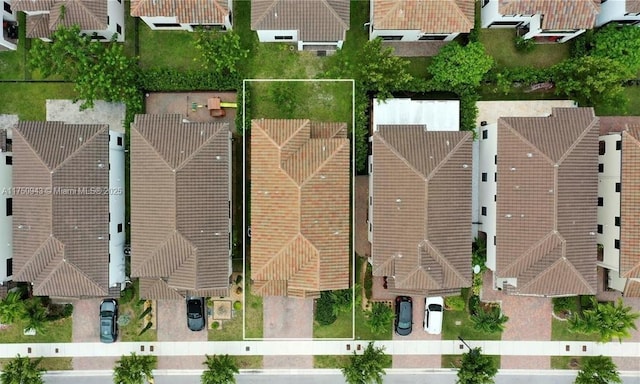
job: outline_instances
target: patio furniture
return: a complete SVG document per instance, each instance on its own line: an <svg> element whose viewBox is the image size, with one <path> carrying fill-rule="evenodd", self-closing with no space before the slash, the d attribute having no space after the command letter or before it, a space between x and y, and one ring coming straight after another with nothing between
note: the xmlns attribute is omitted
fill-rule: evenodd
<svg viewBox="0 0 640 384"><path fill-rule="evenodd" d="M221 99L218 97L208 98L207 106L211 117L222 117L226 114L224 110L221 106Z"/></svg>

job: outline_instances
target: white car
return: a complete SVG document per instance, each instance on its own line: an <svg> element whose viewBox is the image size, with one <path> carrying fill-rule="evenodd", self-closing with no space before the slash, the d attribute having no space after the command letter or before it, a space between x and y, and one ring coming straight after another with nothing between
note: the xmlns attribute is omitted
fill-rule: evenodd
<svg viewBox="0 0 640 384"><path fill-rule="evenodd" d="M444 308L444 301L443 297L427 297L425 300L425 310L424 329L427 333L432 334L440 334L442 329L443 314Z"/></svg>

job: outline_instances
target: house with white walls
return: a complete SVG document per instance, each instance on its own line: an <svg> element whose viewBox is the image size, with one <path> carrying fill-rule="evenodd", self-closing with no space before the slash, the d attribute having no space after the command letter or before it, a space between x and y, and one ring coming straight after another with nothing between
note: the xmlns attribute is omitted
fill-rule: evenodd
<svg viewBox="0 0 640 384"><path fill-rule="evenodd" d="M17 22L16 13L11 7L11 1L9 0L2 1L3 5L2 18L2 27L0 30L0 51L7 50L13 50L17 49Z"/></svg>
<svg viewBox="0 0 640 384"><path fill-rule="evenodd" d="M640 0L602 0L599 8L601 9L596 21L596 26L600 27L610 23L619 24L625 24L636 25L640 24Z"/></svg>
<svg viewBox="0 0 640 384"><path fill-rule="evenodd" d="M4 286L7 282L11 280L13 275L13 243L12 239L13 207L12 180L12 168L13 153L12 155L11 129L2 128L0 131L0 192L1 199L0 204L0 286Z"/></svg>
<svg viewBox="0 0 640 384"><path fill-rule="evenodd" d="M191 1L169 0L131 0L130 12L131 16L138 17L147 24L148 27L153 30L185 30L191 32L198 28L224 31L232 29L232 0L205 0Z"/></svg>

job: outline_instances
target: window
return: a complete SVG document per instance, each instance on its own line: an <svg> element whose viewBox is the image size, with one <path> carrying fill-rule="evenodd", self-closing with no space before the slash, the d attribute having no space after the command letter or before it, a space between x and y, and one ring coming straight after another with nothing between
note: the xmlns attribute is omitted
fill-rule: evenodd
<svg viewBox="0 0 640 384"><path fill-rule="evenodd" d="M12 216L12 198L7 198L6 201L6 216Z"/></svg>
<svg viewBox="0 0 640 384"><path fill-rule="evenodd" d="M449 36L447 35L421 35L418 40L423 41L440 41L444 40Z"/></svg>
<svg viewBox="0 0 640 384"><path fill-rule="evenodd" d="M12 258L8 258L6 261L6 266L7 276L12 276L13 272L12 271L13 264L12 262Z"/></svg>
<svg viewBox="0 0 640 384"><path fill-rule="evenodd" d="M180 28L181 26L180 24L174 23L154 23L154 26L157 28Z"/></svg>
<svg viewBox="0 0 640 384"><path fill-rule="evenodd" d="M116 24L116 30L118 34L122 34L122 27L118 24Z"/></svg>
<svg viewBox="0 0 640 384"><path fill-rule="evenodd" d="M497 165L497 155L495 155L494 158L494 164Z"/></svg>
<svg viewBox="0 0 640 384"><path fill-rule="evenodd" d="M606 151L606 142L604 141L599 141L599 155L604 155Z"/></svg>
<svg viewBox="0 0 640 384"><path fill-rule="evenodd" d="M497 202L497 195L494 195L494 202Z"/></svg>
<svg viewBox="0 0 640 384"><path fill-rule="evenodd" d="M496 236L493 236L493 243L495 247L496 244Z"/></svg>
<svg viewBox="0 0 640 384"><path fill-rule="evenodd" d="M598 165L599 173L603 173L604 171L604 165L605 164L601 163Z"/></svg>
<svg viewBox="0 0 640 384"><path fill-rule="evenodd" d="M486 172L483 172L482 175L482 181L485 182L487 181L487 176L488 176Z"/></svg>
<svg viewBox="0 0 640 384"><path fill-rule="evenodd" d="M117 144L118 146L122 146L123 145L123 141L121 136L117 137Z"/></svg>
<svg viewBox="0 0 640 384"><path fill-rule="evenodd" d="M616 239L614 241L614 245L615 249L620 249L620 240Z"/></svg>
<svg viewBox="0 0 640 384"><path fill-rule="evenodd" d="M497 182L497 173L494 173L494 181Z"/></svg>
<svg viewBox="0 0 640 384"><path fill-rule="evenodd" d="M481 209L481 212L482 216L486 216L487 214L487 208L483 206Z"/></svg>
<svg viewBox="0 0 640 384"><path fill-rule="evenodd" d="M598 206L602 207L603 205L603 199L602 197L598 197Z"/></svg>
<svg viewBox="0 0 640 384"><path fill-rule="evenodd" d="M6 165L12 165L12 156L7 156L5 157Z"/></svg>
<svg viewBox="0 0 640 384"><path fill-rule="evenodd" d="M275 40L293 40L293 36L274 36Z"/></svg>
<svg viewBox="0 0 640 384"><path fill-rule="evenodd" d="M615 217L615 226L620 227L621 223L620 217Z"/></svg>
<svg viewBox="0 0 640 384"><path fill-rule="evenodd" d="M92 40L107 40L107 38L101 35L95 34L92 36Z"/></svg>
<svg viewBox="0 0 640 384"><path fill-rule="evenodd" d="M616 183L615 187L615 191L619 193L620 191L621 193L621 183Z"/></svg>
<svg viewBox="0 0 640 384"><path fill-rule="evenodd" d="M121 223L120 222L117 226L117 232L120 233L123 231L123 224Z"/></svg>
<svg viewBox="0 0 640 384"><path fill-rule="evenodd" d="M597 233L602 234L603 232L603 226L600 224L598 224L597 227Z"/></svg>
<svg viewBox="0 0 640 384"><path fill-rule="evenodd" d="M481 7L483 7L483 8L487 5L489 4L490 0L482 0Z"/></svg>
<svg viewBox="0 0 640 384"><path fill-rule="evenodd" d="M616 150L621 150L622 143L621 140L617 140L619 141L616 141Z"/></svg>
<svg viewBox="0 0 640 384"><path fill-rule="evenodd" d="M516 27L521 25L523 23L520 21L495 21L491 23L488 28L490 28L494 26L511 26ZM513 17L509 15L508 15L504 15L504 17Z"/></svg>
<svg viewBox="0 0 640 384"><path fill-rule="evenodd" d="M402 40L402 36L395 35L391 36L387 35L388 36L380 36L382 40L392 40L397 41Z"/></svg>
<svg viewBox="0 0 640 384"><path fill-rule="evenodd" d="M482 133L482 139L487 139L488 137L488 130L483 130Z"/></svg>
<svg viewBox="0 0 640 384"><path fill-rule="evenodd" d="M6 141L6 148L7 152L12 152L12 139L7 138Z"/></svg>
<svg viewBox="0 0 640 384"><path fill-rule="evenodd" d="M107 16L107 25L111 24L110 23L110 18L111 17Z"/></svg>
<svg viewBox="0 0 640 384"><path fill-rule="evenodd" d="M8 2L3 2L4 10L6 12L10 14L13 14L13 12L12 12L10 4L6 3Z"/></svg>

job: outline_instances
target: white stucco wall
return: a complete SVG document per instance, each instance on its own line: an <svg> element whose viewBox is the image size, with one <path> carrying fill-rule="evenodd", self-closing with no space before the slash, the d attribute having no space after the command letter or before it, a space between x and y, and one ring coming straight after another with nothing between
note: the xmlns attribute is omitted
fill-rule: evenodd
<svg viewBox="0 0 640 384"><path fill-rule="evenodd" d="M389 36L402 36L402 40L388 40L390 41L394 41L413 42L420 41L420 37L427 35L435 36L442 35L448 36L443 40L439 41L450 41L454 39L460 34L458 33L447 33L449 32L424 34L419 30L397 30L375 29L375 24L371 30L370 37L371 41L372 40L378 37Z"/></svg>
<svg viewBox="0 0 640 384"><path fill-rule="evenodd" d="M478 216L479 226L479 230L486 233L487 237L486 245L487 257L486 267L494 271L496 267L496 247L493 240L496 236L496 219L497 205L494 198L497 193L497 184L493 175L497 172L497 166L495 162L498 146L497 123L492 123L485 126L478 127L479 156L478 156L479 164L474 164L473 169L478 182L478 206L481 214ZM482 181L482 174L486 174L486 181ZM482 216L482 210L484 206L486 214Z"/></svg>
<svg viewBox="0 0 640 384"><path fill-rule="evenodd" d="M597 234L597 242L602 245L604 250L604 260L599 264L608 269L619 271L619 260L620 252L614 245L616 240L620 241L620 227L615 225L615 218L620 216L620 193L616 192L616 184L621 182L621 151L616 149L616 142L621 140L621 134L612 134L599 137L600 141L605 143L605 151L604 155L599 155L599 163L604 166L603 172L598 174L598 196L603 198L603 206L598 206L598 225L602 225L602 233Z"/></svg>
<svg viewBox="0 0 640 384"><path fill-rule="evenodd" d="M124 134L110 130L109 153L109 162L110 166L109 175L109 208L110 216L109 231L110 235L109 246L110 259L109 264L109 286L112 287L119 283L124 290L125 272L125 257L124 253L125 237L125 167ZM121 232L118 231L118 225L121 225ZM120 143L117 141L120 137Z"/></svg>
<svg viewBox="0 0 640 384"><path fill-rule="evenodd" d="M0 45L10 50L17 50L17 45L5 39L4 33L4 29L0 29ZM3 17L3 21L16 22L16 12L10 13L4 10L4 6L2 12ZM11 4L11 0L4 0L4 3Z"/></svg>
<svg viewBox="0 0 640 384"><path fill-rule="evenodd" d="M257 32L260 42L274 42L287 43L298 42L298 30L258 30ZM288 40L280 39L276 39L275 36L290 36L293 38Z"/></svg>
<svg viewBox="0 0 640 384"><path fill-rule="evenodd" d="M10 276L7 275L7 260L12 258L13 254L12 243L12 216L7 216L7 199L12 198L11 189L12 185L12 166L6 164L7 158L12 156L12 152L2 152L0 155L0 239L0 282L4 282L10 280ZM11 132L9 129L7 135L10 139Z"/></svg>
<svg viewBox="0 0 640 384"><path fill-rule="evenodd" d="M600 12L597 18L596 22L596 26L601 26L609 22L614 21L631 21L636 20L640 21L640 14L634 14L626 15L626 0L609 0L600 5Z"/></svg>

